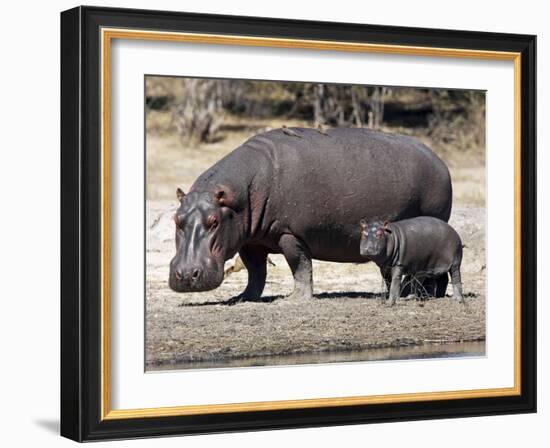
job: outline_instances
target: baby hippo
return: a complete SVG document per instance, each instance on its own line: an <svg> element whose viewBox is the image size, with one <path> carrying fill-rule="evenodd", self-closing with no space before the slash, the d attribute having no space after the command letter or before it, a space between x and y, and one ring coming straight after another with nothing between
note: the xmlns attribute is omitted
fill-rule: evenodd
<svg viewBox="0 0 550 448"><path fill-rule="evenodd" d="M361 232L360 251L361 255L378 265L386 281L392 280L389 287L389 304L394 305L401 292L401 280L403 275L414 275L422 278L439 276L450 273L453 287L453 296L463 303L462 289L460 269L462 258L462 242L457 232L448 223L433 217L419 217L390 223L377 221L371 222L361 220Z"/></svg>

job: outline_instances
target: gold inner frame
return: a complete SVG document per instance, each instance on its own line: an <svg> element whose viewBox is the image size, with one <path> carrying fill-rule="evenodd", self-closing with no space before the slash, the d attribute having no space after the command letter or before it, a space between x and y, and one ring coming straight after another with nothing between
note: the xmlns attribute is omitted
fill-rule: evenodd
<svg viewBox="0 0 550 448"><path fill-rule="evenodd" d="M509 396L521 395L521 323L520 319L521 303L521 101L521 53L474 50L328 41L185 33L148 31L132 29L101 28L101 250L101 407L101 420L192 415L219 413L295 409L389 403ZM483 389L344 397L217 404L128 409L111 409L110 370L110 166L110 52L112 39L162 41L224 45L231 45L374 53L513 61L514 65L514 279L514 387Z"/></svg>

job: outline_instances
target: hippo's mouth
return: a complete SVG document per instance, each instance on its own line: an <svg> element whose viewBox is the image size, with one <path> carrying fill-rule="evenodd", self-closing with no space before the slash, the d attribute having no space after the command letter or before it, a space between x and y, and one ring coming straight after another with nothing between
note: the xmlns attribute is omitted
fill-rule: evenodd
<svg viewBox="0 0 550 448"><path fill-rule="evenodd" d="M222 268L214 270L201 271L198 275L196 271L186 275L179 275L177 271L171 270L169 277L169 286L173 291L181 293L192 292L203 292L215 289L221 285L224 277L224 273Z"/></svg>

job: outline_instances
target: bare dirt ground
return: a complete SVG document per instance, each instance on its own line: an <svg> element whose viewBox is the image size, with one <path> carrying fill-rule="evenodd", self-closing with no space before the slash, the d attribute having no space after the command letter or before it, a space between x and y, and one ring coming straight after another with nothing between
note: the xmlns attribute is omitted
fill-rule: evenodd
<svg viewBox="0 0 550 448"><path fill-rule="evenodd" d="M220 287L210 292L178 294L168 289L168 263L174 252L172 216L176 202L148 201L147 221L146 362L149 368L188 362L224 360L231 358L255 358L263 356L358 350L412 345L483 340L485 336L485 318L484 233L480 226L470 222L484 223L484 208L455 208L451 222L461 235L465 244L462 276L468 304L462 305L452 298L436 299L424 301L402 300L392 309L382 303L383 285L377 268L373 263L358 265L314 261L314 300L295 302L284 299L292 291L292 275L282 255L271 255L276 266L269 266L266 288L261 302L227 305L228 299L240 293L246 285L247 273L245 269L228 277Z"/></svg>
<svg viewBox="0 0 550 448"><path fill-rule="evenodd" d="M266 123L258 122L242 130L234 129L222 141L193 148L183 144L176 135L157 132L151 127L164 117L148 120L147 150L146 253L146 369L151 370L221 366L231 362L254 360L253 365L312 362L328 362L339 359L335 354L360 353L354 360L371 359L364 350L378 351L380 358L387 359L391 355L379 350L397 347L427 347L416 352L418 357L448 343L468 341L483 341L485 337L485 249L484 166L476 159L447 160L453 180L454 206L450 223L457 229L465 245L462 275L467 304L462 306L450 297L423 301L401 299L395 307L389 308L380 301L384 287L377 267L373 263L358 265L313 261L314 299L308 302L291 302L284 297L292 291L293 282L290 270L282 255L271 255L276 266L269 266L267 283L261 302L228 305L227 300L243 291L248 273L243 270L232 275L217 289L209 292L180 294L170 290L167 283L169 262L174 254L174 227L172 216L176 208L175 190L178 185L187 191L198 175L253 134L282 124L272 121ZM301 125L305 123L284 122L290 126Z"/></svg>

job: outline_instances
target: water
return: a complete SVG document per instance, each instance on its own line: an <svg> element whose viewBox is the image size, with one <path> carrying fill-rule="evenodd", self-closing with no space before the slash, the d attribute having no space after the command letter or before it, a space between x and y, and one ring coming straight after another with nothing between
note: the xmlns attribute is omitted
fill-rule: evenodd
<svg viewBox="0 0 550 448"><path fill-rule="evenodd" d="M147 371L181 370L196 369L241 367L294 365L367 361L405 360L418 359L451 358L481 356L485 356L485 341L440 344L429 344L410 346L381 348L353 351L342 351L296 354L265 356L237 359L191 362L168 364L147 367Z"/></svg>

